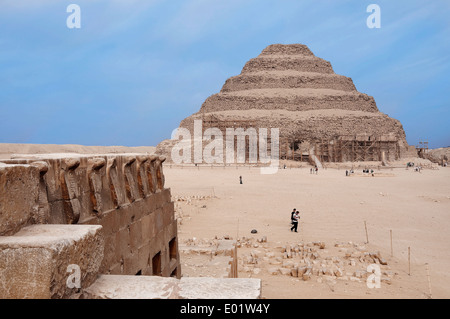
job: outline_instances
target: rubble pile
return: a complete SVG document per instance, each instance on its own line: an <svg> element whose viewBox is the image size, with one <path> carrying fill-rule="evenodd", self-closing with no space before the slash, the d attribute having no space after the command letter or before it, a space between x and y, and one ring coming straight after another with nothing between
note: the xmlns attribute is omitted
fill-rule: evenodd
<svg viewBox="0 0 450 319"><path fill-rule="evenodd" d="M264 271L271 275L282 275L300 278L305 281L316 278L317 282L342 280L344 281L365 282L368 277L371 273L367 271L369 265L374 264L379 265L381 272L381 282L390 284L397 273L393 272L388 265L386 259L382 257L379 251L370 252L365 245L350 242L346 243L338 242L328 250L324 242L318 241L314 242L302 242L289 244L272 248L261 246L256 249L252 249L250 253L240 254L238 263L242 272L250 272L255 275ZM240 246L255 248L254 245L245 240Z"/></svg>

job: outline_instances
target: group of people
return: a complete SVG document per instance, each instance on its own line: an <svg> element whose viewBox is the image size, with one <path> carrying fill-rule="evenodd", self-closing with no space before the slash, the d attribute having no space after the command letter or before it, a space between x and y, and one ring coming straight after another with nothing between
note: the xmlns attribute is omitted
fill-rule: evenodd
<svg viewBox="0 0 450 319"><path fill-rule="evenodd" d="M313 173L318 174L318 168L316 165L314 168L310 168L310 174L315 174Z"/></svg>
<svg viewBox="0 0 450 319"><path fill-rule="evenodd" d="M421 166L421 165L414 166L416 165L412 162L408 162L406 165L406 169L408 169L410 167L414 167L414 171L419 172L421 172L422 167Z"/></svg>
<svg viewBox="0 0 450 319"><path fill-rule="evenodd" d="M370 173L373 177L374 175L374 170L372 169L368 170L370 169L363 169L363 173ZM349 176L354 173L354 170L352 169L350 170L346 170L346 176Z"/></svg>

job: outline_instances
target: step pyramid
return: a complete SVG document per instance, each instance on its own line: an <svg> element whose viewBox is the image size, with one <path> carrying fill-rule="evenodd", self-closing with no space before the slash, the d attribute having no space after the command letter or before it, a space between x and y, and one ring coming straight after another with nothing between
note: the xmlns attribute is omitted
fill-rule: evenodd
<svg viewBox="0 0 450 319"><path fill-rule="evenodd" d="M373 97L357 91L352 79L335 73L330 62L315 56L305 44L273 44L265 48L259 56L248 61L239 75L227 79L220 92L207 98L198 112L181 121L180 127L193 131L194 120L202 120L204 130L210 127L219 127L222 131L227 127L239 127L280 128L280 158L303 159L303 154L307 158L314 154L323 161L333 162L381 160L383 152L387 160L396 160L414 151L406 143L406 136L401 123L385 114L380 112ZM167 140L158 145L157 152L165 155L170 159L170 150L175 141Z"/></svg>

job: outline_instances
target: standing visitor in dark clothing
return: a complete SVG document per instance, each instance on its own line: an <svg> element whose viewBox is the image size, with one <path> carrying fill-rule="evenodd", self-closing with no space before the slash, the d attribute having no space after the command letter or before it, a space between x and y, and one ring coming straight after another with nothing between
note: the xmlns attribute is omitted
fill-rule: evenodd
<svg viewBox="0 0 450 319"><path fill-rule="evenodd" d="M299 212L294 208L293 212L291 214L291 225L292 223L291 231L293 231L297 232L298 225L298 221L300 217L299 216Z"/></svg>

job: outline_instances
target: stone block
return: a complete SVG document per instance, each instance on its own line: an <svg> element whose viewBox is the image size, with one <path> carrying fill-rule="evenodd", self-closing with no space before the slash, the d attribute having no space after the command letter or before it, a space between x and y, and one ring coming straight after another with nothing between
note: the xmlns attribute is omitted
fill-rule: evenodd
<svg viewBox="0 0 450 319"><path fill-rule="evenodd" d="M283 268L283 267L279 269L280 273L283 275L290 275L291 271L291 268Z"/></svg>
<svg viewBox="0 0 450 319"><path fill-rule="evenodd" d="M80 280L81 288L86 288L92 284L97 277L104 255L104 241L100 226L82 225L32 225L24 228L13 236L0 237L0 283L0 298L11 298L15 299L30 298L34 299L51 298L67 298L75 292L75 288L69 287L67 283L74 271L68 269L68 265L77 265L80 270Z"/></svg>
<svg viewBox="0 0 450 319"><path fill-rule="evenodd" d="M145 243L145 241L149 241L151 238L151 229L152 225L151 224L150 215L146 215L142 217L141 221L141 225L142 229L141 228L142 239Z"/></svg>
<svg viewBox="0 0 450 319"><path fill-rule="evenodd" d="M304 272L302 278L305 282L306 281L310 280L312 276L312 272L311 268L307 268L305 274Z"/></svg>
<svg viewBox="0 0 450 319"><path fill-rule="evenodd" d="M171 195L170 188L166 188L161 191L161 193L162 199L164 203L168 203L171 202Z"/></svg>
<svg viewBox="0 0 450 319"><path fill-rule="evenodd" d="M295 265L294 261L290 260L284 260L282 264L284 268L294 268L294 263Z"/></svg>
<svg viewBox="0 0 450 319"><path fill-rule="evenodd" d="M149 194L144 200L146 204L148 214L156 210L156 200L154 194Z"/></svg>
<svg viewBox="0 0 450 319"><path fill-rule="evenodd" d="M123 274L126 275L135 275L141 270L139 267L138 253L136 250L136 252L129 254L126 256L124 256L124 265Z"/></svg>
<svg viewBox="0 0 450 319"><path fill-rule="evenodd" d="M142 272L143 275L148 274L150 265L149 266L150 258L150 244L148 243L139 248L138 253L138 266L139 268Z"/></svg>
<svg viewBox="0 0 450 319"><path fill-rule="evenodd" d="M130 237L128 228L123 228L117 233L116 234L116 256L117 260L121 259L121 258L126 256L131 252L130 243Z"/></svg>
<svg viewBox="0 0 450 319"><path fill-rule="evenodd" d="M136 252L141 245L142 243L142 224L140 220L133 222L130 226L130 241L131 251Z"/></svg>
<svg viewBox="0 0 450 319"><path fill-rule="evenodd" d="M143 199L139 199L135 201L132 206L133 211L134 219L133 221L140 220L147 212L146 201Z"/></svg>
<svg viewBox="0 0 450 319"><path fill-rule="evenodd" d="M91 286L84 290L82 297L86 299L172 299L177 298L177 293L179 281L174 278L167 278L156 276L140 276L118 275L101 275Z"/></svg>
<svg viewBox="0 0 450 319"><path fill-rule="evenodd" d="M253 268L252 272L254 275L258 275L261 271L261 269L259 268Z"/></svg>
<svg viewBox="0 0 450 319"><path fill-rule="evenodd" d="M109 270L108 273L108 274L115 275L120 275L121 273L121 268L122 268L120 263L115 263L117 264L112 265Z"/></svg>
<svg viewBox="0 0 450 319"><path fill-rule="evenodd" d="M298 277L304 276L302 275L307 271L307 267L298 267L297 270L298 268L297 272L298 270Z"/></svg>
<svg viewBox="0 0 450 319"><path fill-rule="evenodd" d="M234 240L218 240L216 252L216 255L219 255L232 256L236 243L236 241ZM256 256L252 256L256 258L260 255L258 253Z"/></svg>
<svg viewBox="0 0 450 319"><path fill-rule="evenodd" d="M105 240L104 241L104 258L102 262L102 266L101 270L103 271L108 269L110 264L111 265L118 261L119 258L116 258L116 236L115 234L111 234L107 236L104 236Z"/></svg>
<svg viewBox="0 0 450 319"><path fill-rule="evenodd" d="M270 275L278 275L279 273L279 268L277 268L271 267L273 268L268 268L267 270Z"/></svg>
<svg viewBox="0 0 450 319"><path fill-rule="evenodd" d="M164 226L163 217L163 210L160 208L159 208L155 211L154 215L155 213L156 231L158 232L162 230Z"/></svg>
<svg viewBox="0 0 450 319"><path fill-rule="evenodd" d="M223 278L197 277L181 277L179 285L179 298L184 299L257 299L261 298L261 280L253 278L243 279L245 278Z"/></svg>
<svg viewBox="0 0 450 319"><path fill-rule="evenodd" d="M163 197L161 192L157 192L152 195L151 196L155 204L155 208L158 209L163 207L164 203Z"/></svg>
<svg viewBox="0 0 450 319"><path fill-rule="evenodd" d="M24 226L32 223L34 218L38 214L39 200L39 185L40 173L38 168L30 165L9 165L0 163L0 235L7 236L12 235L20 230Z"/></svg>
<svg viewBox="0 0 450 319"><path fill-rule="evenodd" d="M117 212L119 216L119 225L120 223L119 229L122 229L130 224L129 217L130 217L128 213L129 211L129 209L128 209L130 205L127 204L127 205L119 207L117 210Z"/></svg>
<svg viewBox="0 0 450 319"><path fill-rule="evenodd" d="M343 269L337 268L338 269L334 270L334 275L337 277L342 277L344 274L342 270Z"/></svg>
<svg viewBox="0 0 450 319"><path fill-rule="evenodd" d="M261 298L261 279L225 278L191 277L184 277L179 280L175 278L155 276L138 276L116 275L101 275L94 284L84 290L82 294L82 298L87 299L257 299Z"/></svg>
<svg viewBox="0 0 450 319"><path fill-rule="evenodd" d="M170 203L166 203L163 207L163 218L164 226L166 226L173 222L174 218L174 203L172 202L168 202Z"/></svg>
<svg viewBox="0 0 450 319"><path fill-rule="evenodd" d="M100 221L99 221L103 228L103 232L105 236L109 236L109 235L114 233L114 228L117 227L115 224L116 223L114 213L116 212L114 211L108 211L110 212L105 212L105 213L101 215L101 217Z"/></svg>

